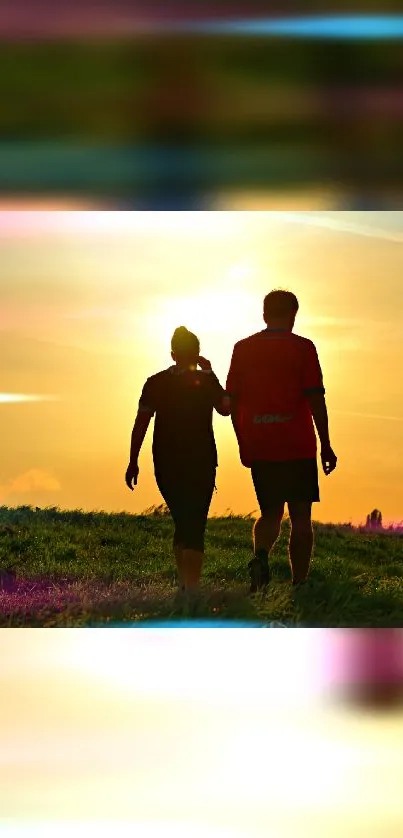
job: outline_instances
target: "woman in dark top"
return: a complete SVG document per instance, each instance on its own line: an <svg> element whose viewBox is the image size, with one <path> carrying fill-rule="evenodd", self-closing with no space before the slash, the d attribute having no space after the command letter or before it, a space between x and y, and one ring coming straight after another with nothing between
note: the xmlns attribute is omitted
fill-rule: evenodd
<svg viewBox="0 0 403 838"><path fill-rule="evenodd" d="M132 490L138 479L138 456L151 418L155 414L153 445L154 470L158 487L173 517L175 528L173 545L181 591L198 590L204 555L204 537L209 509L215 484L216 469L218 464L212 421L213 407L223 416L231 415L230 400L212 370L210 362L199 355L200 347L198 338L184 327L179 327L174 333L171 344L171 356L176 364L148 378L143 388L131 439L130 461L126 474L126 484Z"/></svg>

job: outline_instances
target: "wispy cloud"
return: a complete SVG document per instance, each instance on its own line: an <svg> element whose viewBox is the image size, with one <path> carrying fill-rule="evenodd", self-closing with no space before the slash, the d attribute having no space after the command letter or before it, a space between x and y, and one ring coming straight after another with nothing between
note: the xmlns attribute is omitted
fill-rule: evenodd
<svg viewBox="0 0 403 838"><path fill-rule="evenodd" d="M12 495L30 493L39 490L52 492L61 490L61 485L58 479L48 471L36 468L32 468L14 478L10 479L7 483L0 486L0 498L3 500Z"/></svg>
<svg viewBox="0 0 403 838"><path fill-rule="evenodd" d="M60 482L51 474L44 470L33 468L13 479L10 484L10 491L14 493L25 492L29 492L38 489L42 489L50 491L57 491L61 489Z"/></svg>
<svg viewBox="0 0 403 838"><path fill-rule="evenodd" d="M363 412L344 411L336 410L332 410L331 412L339 415L348 416L367 419L378 420L401 422L403 421L403 416L393 416L381 414L375 414Z"/></svg>
<svg viewBox="0 0 403 838"><path fill-rule="evenodd" d="M0 404L15 403L41 402L52 401L60 401L62 397L53 395L20 394L16 393L0 393Z"/></svg>
<svg viewBox="0 0 403 838"><path fill-rule="evenodd" d="M353 328L362 327L362 319L356 318L331 316L307 315L302 314L299 319L305 326L334 327L342 327Z"/></svg>
<svg viewBox="0 0 403 838"><path fill-rule="evenodd" d="M91 308L83 308L83 309L67 313L65 316L68 319L74 320L97 319L105 319L116 318L117 315L127 317L128 315L127 310L117 310L112 307L95 307Z"/></svg>
<svg viewBox="0 0 403 838"><path fill-rule="evenodd" d="M271 214L276 216L278 220L308 226L326 229L337 232L349 233L353 235L379 239L400 244L403 244L403 232L398 232L349 220L340 212L336 212L331 215L314 213L309 211L297 212L292 212L280 211Z"/></svg>

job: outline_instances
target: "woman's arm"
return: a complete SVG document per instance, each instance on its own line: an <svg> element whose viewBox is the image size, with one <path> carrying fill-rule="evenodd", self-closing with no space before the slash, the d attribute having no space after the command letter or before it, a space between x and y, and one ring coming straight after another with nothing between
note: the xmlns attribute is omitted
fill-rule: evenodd
<svg viewBox="0 0 403 838"><path fill-rule="evenodd" d="M137 414L131 435L130 458L129 465L126 472L125 479L126 484L132 491L137 482L139 470L138 467L138 457L150 422L154 412L145 408L140 408Z"/></svg>
<svg viewBox="0 0 403 838"><path fill-rule="evenodd" d="M236 436L239 443L239 428L238 424L239 404L239 395L242 390L242 371L243 367L241 361L242 352L240 343L236 343L234 347L232 355L230 367L227 378L226 385L226 390L231 400L231 416L232 422Z"/></svg>
<svg viewBox="0 0 403 838"><path fill-rule="evenodd" d="M143 408L138 411L132 431L131 437L130 458L130 462L133 463L137 462L140 451L148 428L153 415L152 411Z"/></svg>
<svg viewBox="0 0 403 838"><path fill-rule="evenodd" d="M231 418L233 426L237 439L239 439L238 425L237 414L237 402L235 398L236 397L230 397L231 409Z"/></svg>
<svg viewBox="0 0 403 838"><path fill-rule="evenodd" d="M217 376L212 370L210 361L199 355L198 363L203 371L210 374L215 391L214 406L215 410L222 416L229 416L231 412L231 401L229 396L222 387Z"/></svg>
<svg viewBox="0 0 403 838"><path fill-rule="evenodd" d="M223 416L227 416L231 415L231 399L229 395L224 391L223 392L221 401L215 404L215 408L218 413Z"/></svg>

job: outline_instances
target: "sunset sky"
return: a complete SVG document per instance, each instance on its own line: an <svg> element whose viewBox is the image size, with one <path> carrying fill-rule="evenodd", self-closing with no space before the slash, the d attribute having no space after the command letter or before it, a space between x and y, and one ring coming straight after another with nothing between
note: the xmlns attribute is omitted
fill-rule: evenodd
<svg viewBox="0 0 403 838"><path fill-rule="evenodd" d="M403 351L402 328L403 212L215 212L181 213L5 211L0 211L0 364L0 421L2 444L0 503L11 507L23 504L138 512L162 501L153 480L150 428L141 454L139 484L132 495L124 484L131 432L144 379L170 364L170 337L175 327L182 324L199 334L202 349L224 386L234 342L264 327L261 314L263 296L274 287L284 287L296 292L301 306L294 331L313 340L319 352L327 394L332 444L339 458L338 470L328 478L321 476L322 502L314 506L315 520L360 523L374 506L381 509L385 522L403 520L401 465L403 461ZM241 466L230 420L216 415L214 422L219 459L217 490L210 513L249 513L257 507L249 472Z"/></svg>
<svg viewBox="0 0 403 838"><path fill-rule="evenodd" d="M331 701L323 666L330 639L341 632L269 630L257 631L222 629L134 630L61 629L57 632L5 629L0 684L2 703L0 722L0 831L3 838L108 838L113 834L150 838L309 838L313 835L379 838L401 836L402 716L398 711L385 717L355 712L340 703Z"/></svg>

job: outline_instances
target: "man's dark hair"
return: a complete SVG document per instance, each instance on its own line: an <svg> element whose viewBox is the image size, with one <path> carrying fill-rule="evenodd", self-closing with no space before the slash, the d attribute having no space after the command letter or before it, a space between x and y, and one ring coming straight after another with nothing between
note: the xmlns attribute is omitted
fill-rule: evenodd
<svg viewBox="0 0 403 838"><path fill-rule="evenodd" d="M265 319L286 317L297 313L299 306L297 298L292 292L280 289L272 290L266 297L265 296L263 310Z"/></svg>
<svg viewBox="0 0 403 838"><path fill-rule="evenodd" d="M182 326L176 329L172 337L171 344L172 352L179 357L196 359L200 353L200 342L196 335L186 329L186 327Z"/></svg>

